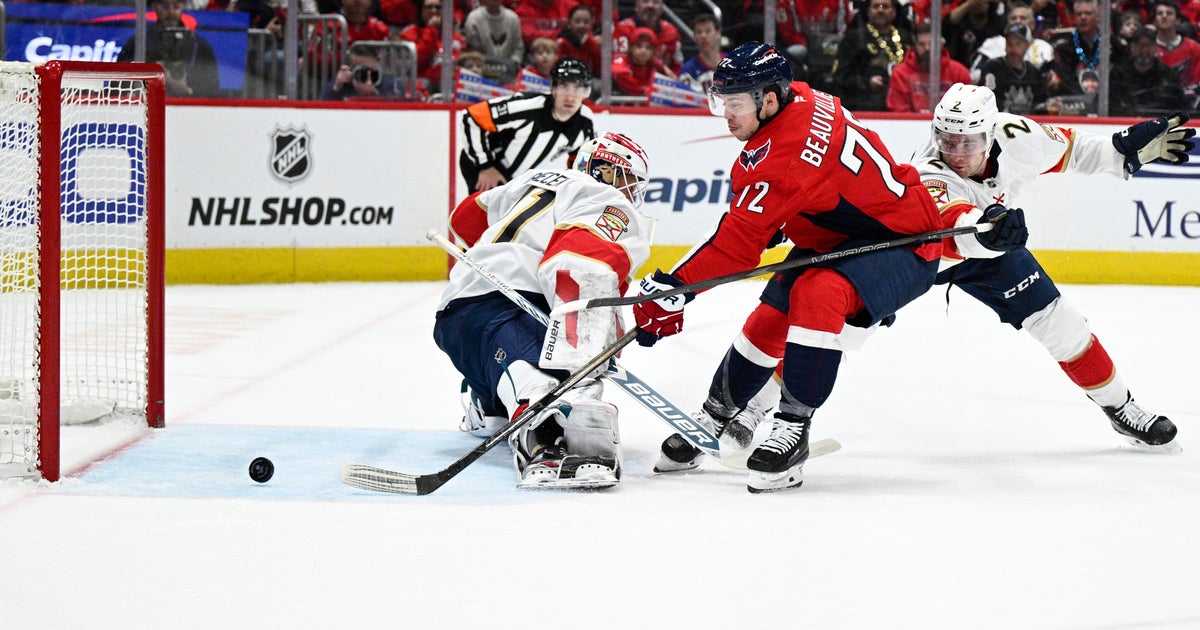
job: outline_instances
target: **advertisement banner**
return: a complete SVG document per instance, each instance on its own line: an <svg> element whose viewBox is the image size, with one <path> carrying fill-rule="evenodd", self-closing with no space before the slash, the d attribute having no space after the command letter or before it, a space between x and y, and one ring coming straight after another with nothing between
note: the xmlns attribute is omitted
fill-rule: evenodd
<svg viewBox="0 0 1200 630"><path fill-rule="evenodd" d="M5 6L7 21L5 60L41 63L51 59L113 62L125 45L132 46L137 12L131 7L111 7L26 3L10 3ZM217 58L221 90L242 90L245 71L249 14L241 12L191 11L182 16L184 25L209 42ZM147 11L147 23L157 19L153 11Z"/></svg>
<svg viewBox="0 0 1200 630"><path fill-rule="evenodd" d="M448 168L442 156L449 154L448 131L450 112L433 110L411 111L390 110L278 109L243 107L169 107L167 113L167 248L302 248L428 246L424 236L430 228L443 228L447 212Z"/></svg>

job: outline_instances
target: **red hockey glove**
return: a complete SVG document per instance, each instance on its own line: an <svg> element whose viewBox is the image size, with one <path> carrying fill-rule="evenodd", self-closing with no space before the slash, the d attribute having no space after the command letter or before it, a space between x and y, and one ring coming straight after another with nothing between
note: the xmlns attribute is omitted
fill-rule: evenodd
<svg viewBox="0 0 1200 630"><path fill-rule="evenodd" d="M636 324L641 330L637 336L637 342L645 347L653 346L659 338L677 334L682 330L684 305L694 297L695 293L686 293L635 304L633 308ZM669 290L684 284L670 274L657 270L641 280L639 297Z"/></svg>

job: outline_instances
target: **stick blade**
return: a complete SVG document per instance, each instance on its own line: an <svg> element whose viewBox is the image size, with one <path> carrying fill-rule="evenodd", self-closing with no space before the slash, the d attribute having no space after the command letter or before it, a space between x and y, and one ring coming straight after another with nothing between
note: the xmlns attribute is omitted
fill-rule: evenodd
<svg viewBox="0 0 1200 630"><path fill-rule="evenodd" d="M442 484L429 482L428 476L411 474L393 471L363 464L350 463L343 467L340 474L340 478L343 483L352 487L365 490L397 494L420 495L428 494ZM433 481L437 481L436 476Z"/></svg>

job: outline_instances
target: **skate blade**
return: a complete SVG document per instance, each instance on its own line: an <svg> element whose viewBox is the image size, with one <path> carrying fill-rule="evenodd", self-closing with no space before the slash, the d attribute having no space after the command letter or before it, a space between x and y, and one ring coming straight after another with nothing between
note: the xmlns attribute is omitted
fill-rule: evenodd
<svg viewBox="0 0 1200 630"><path fill-rule="evenodd" d="M526 479L522 480L517 487L523 489L596 489L610 487L616 485L619 480L617 476L611 468L597 464L585 463L567 473L573 476L563 478L558 472L535 475L532 479L528 474Z"/></svg>
<svg viewBox="0 0 1200 630"><path fill-rule="evenodd" d="M1177 454L1182 452L1182 448L1176 439L1166 444L1158 445L1151 445L1129 436L1122 435L1126 442L1138 451L1151 453L1164 454Z"/></svg>
<svg viewBox="0 0 1200 630"><path fill-rule="evenodd" d="M653 466L653 472L658 473L674 473L695 470L699 467L699 463L703 456L698 457L686 463L676 462L664 456L660 455L660 460Z"/></svg>
<svg viewBox="0 0 1200 630"><path fill-rule="evenodd" d="M751 471L748 479L747 490L751 493L765 493L778 492L800 487L803 482L803 463L780 473L767 473Z"/></svg>
<svg viewBox="0 0 1200 630"><path fill-rule="evenodd" d="M738 470L747 470L747 460L753 452L753 448L742 450L726 450L723 446L720 457L716 460L726 467ZM833 438L823 438L810 443L808 460L830 454L839 451L842 447L839 441Z"/></svg>
<svg viewBox="0 0 1200 630"><path fill-rule="evenodd" d="M601 489L611 487L617 485L618 480L611 477L606 479L597 478L585 479L560 479L534 484L519 483L517 487L521 489L532 490L588 489Z"/></svg>

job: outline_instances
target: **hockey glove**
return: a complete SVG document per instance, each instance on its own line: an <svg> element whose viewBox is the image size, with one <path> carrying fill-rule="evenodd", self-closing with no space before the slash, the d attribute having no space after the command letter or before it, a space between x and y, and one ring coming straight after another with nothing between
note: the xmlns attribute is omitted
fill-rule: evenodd
<svg viewBox="0 0 1200 630"><path fill-rule="evenodd" d="M636 324L640 329L636 339L639 344L646 347L653 346L659 338L677 334L682 330L684 305L694 297L695 293L686 293L635 304L633 308ZM652 274L648 275L641 281L639 296L644 296L676 288L684 284L670 274L657 270Z"/></svg>
<svg viewBox="0 0 1200 630"><path fill-rule="evenodd" d="M1189 139L1196 135L1196 129L1180 127L1190 119L1187 114L1177 113L1168 118L1164 117L1141 122L1113 135L1112 140L1115 147L1124 157L1124 167L1127 173L1131 175L1140 169L1142 165L1159 160L1174 164L1182 164L1189 160L1188 152L1194 148L1195 142Z"/></svg>
<svg viewBox="0 0 1200 630"><path fill-rule="evenodd" d="M1028 234L1023 210L1018 208L1007 208L1000 204L992 204L985 209L982 218L976 223L993 223L994 227L990 231L976 234L975 236L983 246L990 250L1003 252L1012 251L1023 248L1027 244Z"/></svg>

